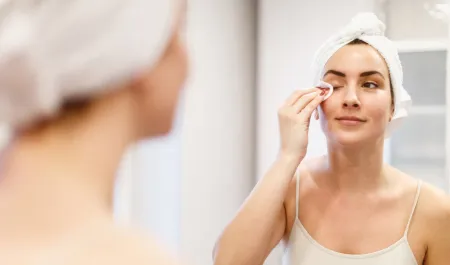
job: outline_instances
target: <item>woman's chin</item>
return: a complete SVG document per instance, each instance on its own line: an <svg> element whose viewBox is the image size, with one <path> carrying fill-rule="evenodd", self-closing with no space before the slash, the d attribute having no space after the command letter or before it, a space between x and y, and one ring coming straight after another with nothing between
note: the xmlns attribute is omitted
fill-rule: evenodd
<svg viewBox="0 0 450 265"><path fill-rule="evenodd" d="M366 133L362 131L340 131L332 133L331 133L327 136L328 140L336 143L337 144L344 146L355 146L360 145L371 140L369 139L373 138Z"/></svg>

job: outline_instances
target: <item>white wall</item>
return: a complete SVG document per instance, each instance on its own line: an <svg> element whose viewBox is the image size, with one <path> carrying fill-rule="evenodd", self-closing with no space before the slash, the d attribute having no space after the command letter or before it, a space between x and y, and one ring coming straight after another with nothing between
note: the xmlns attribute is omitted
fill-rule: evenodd
<svg viewBox="0 0 450 265"><path fill-rule="evenodd" d="M182 140L181 223L181 252L187 262L201 265L212 264L212 251L214 243L221 231L234 215L253 186L254 178L253 166L254 132L254 96L255 66L255 9L254 1L231 0L199 1L189 1L189 9L187 22L189 50L192 62L192 71L186 93L185 117Z"/></svg>
<svg viewBox="0 0 450 265"><path fill-rule="evenodd" d="M262 176L272 162L277 152L279 141L277 118L277 108L294 89L311 87L309 69L315 51L321 43L340 27L348 23L352 16L361 11L374 11L376 7L373 0L353 0L331 1L327 0L305 1L288 0L284 1L268 0L261 0L258 15L259 22L258 55L258 88L257 129L258 135L257 148L257 177ZM323 154L326 150L325 139L316 121L311 124L308 156ZM280 249L273 252L265 264L280 264Z"/></svg>
<svg viewBox="0 0 450 265"><path fill-rule="evenodd" d="M449 138L450 130L450 115L448 115L449 111L448 104L449 106L450 98L450 82L447 80L450 80L450 53L448 52L447 53L446 78L447 78L446 89L446 100L447 104L446 117L446 121L445 119L446 125L445 129L446 133L446 139L445 143L446 149L446 171L447 181L449 189L446 193L450 194L450 152L449 154L450 146L450 142ZM450 27L447 23L447 39L449 39L450 37ZM450 51L450 43L449 41L447 50ZM448 23L450 23L450 14L448 14Z"/></svg>
<svg viewBox="0 0 450 265"><path fill-rule="evenodd" d="M387 35L394 40L399 40L410 39L414 40L421 39L431 39L436 38L438 39L447 38L447 31L448 25L432 17L425 9L425 3L433 4L445 2L446 1L432 0L398 0L392 1L386 1L386 21L388 25L387 30Z"/></svg>
<svg viewBox="0 0 450 265"><path fill-rule="evenodd" d="M136 148L135 166L138 170L133 175L133 192L132 213L133 219L157 236L165 243L175 249L179 247L180 229L180 218L181 196L180 192L181 170L181 146L183 113L179 113L175 122L173 130L169 136L154 140L141 143ZM181 105L179 111L183 110Z"/></svg>

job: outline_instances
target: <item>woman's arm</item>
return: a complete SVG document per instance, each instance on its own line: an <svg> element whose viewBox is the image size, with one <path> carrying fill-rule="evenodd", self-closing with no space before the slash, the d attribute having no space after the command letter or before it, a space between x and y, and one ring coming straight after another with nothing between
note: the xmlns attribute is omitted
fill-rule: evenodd
<svg viewBox="0 0 450 265"><path fill-rule="evenodd" d="M254 264L257 265L262 264L271 251L280 241L284 234L286 226L286 212L284 206L284 202L290 183L298 165L298 159L293 158L281 155L273 164L265 176L258 183L242 207L233 221L227 226L218 240L214 249L214 265L221 265L230 264L237 265L241 264L250 265Z"/></svg>
<svg viewBox="0 0 450 265"><path fill-rule="evenodd" d="M280 109L278 115L279 119L281 147L278 157L264 177L258 183L234 219L225 229L216 243L214 254L214 265L258 265L262 264L270 252L280 241L286 231L286 211L284 207L287 192L296 170L306 153L308 141L308 133L310 118L313 112L323 100L325 93L316 88L299 91L292 94Z"/></svg>

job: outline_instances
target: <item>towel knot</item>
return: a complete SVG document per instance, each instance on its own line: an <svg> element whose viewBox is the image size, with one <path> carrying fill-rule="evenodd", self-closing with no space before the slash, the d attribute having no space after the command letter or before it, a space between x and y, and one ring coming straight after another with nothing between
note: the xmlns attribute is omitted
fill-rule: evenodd
<svg viewBox="0 0 450 265"><path fill-rule="evenodd" d="M353 39L356 39L362 36L384 36L386 27L384 23L377 18L373 13L360 13L354 17L351 21L344 29L341 35L346 36Z"/></svg>

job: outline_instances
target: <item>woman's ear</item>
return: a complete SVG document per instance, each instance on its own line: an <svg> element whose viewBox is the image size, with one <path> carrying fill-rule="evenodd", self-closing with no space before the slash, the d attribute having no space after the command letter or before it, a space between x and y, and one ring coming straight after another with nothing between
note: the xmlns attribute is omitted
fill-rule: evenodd
<svg viewBox="0 0 450 265"><path fill-rule="evenodd" d="M394 108L393 106L389 117L389 121L390 123L393 118L395 110L395 106Z"/></svg>
<svg viewBox="0 0 450 265"><path fill-rule="evenodd" d="M395 98L394 91L391 81L388 82L390 82L391 101L391 111L389 119L389 121L390 123L393 118L395 111L395 101L394 96ZM388 79L390 80L390 78Z"/></svg>

